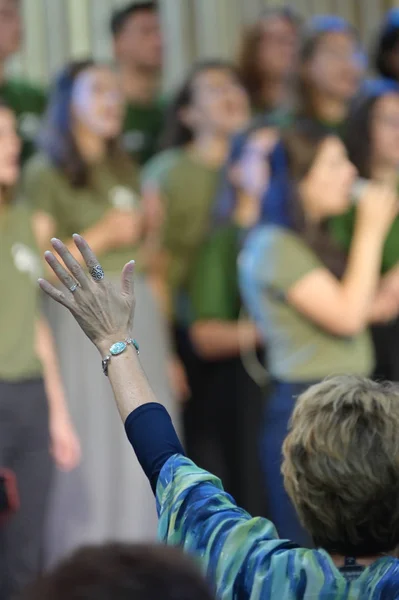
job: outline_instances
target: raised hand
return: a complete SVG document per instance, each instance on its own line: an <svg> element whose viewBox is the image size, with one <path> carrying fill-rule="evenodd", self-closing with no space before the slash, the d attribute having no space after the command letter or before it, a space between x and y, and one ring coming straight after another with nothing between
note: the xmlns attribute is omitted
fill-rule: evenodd
<svg viewBox="0 0 399 600"><path fill-rule="evenodd" d="M58 289L44 279L39 279L39 285L45 293L70 311L86 335L101 352L104 346L109 346L117 341L130 338L132 333L135 304L135 299L133 279L134 269L134 261L127 263L123 269L120 287L108 281L95 255L84 239L78 235L73 235L74 243L81 254L88 269L89 275L72 255L64 244L59 239L51 239L54 252L45 252L45 259L60 281L65 286L64 290ZM55 253L62 259L63 264L58 260Z"/></svg>

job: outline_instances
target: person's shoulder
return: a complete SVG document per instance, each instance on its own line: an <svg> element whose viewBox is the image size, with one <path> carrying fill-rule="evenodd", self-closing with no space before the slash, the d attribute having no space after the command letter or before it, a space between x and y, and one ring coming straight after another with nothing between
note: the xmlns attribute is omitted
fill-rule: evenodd
<svg viewBox="0 0 399 600"><path fill-rule="evenodd" d="M278 251L280 248L288 245L298 247L303 247L304 244L300 236L290 229L274 224L263 224L253 229L253 231L248 234L245 247L254 249L257 248L272 249Z"/></svg>
<svg viewBox="0 0 399 600"><path fill-rule="evenodd" d="M142 184L161 184L168 173L175 165L178 165L182 157L182 148L171 148L162 151L149 160L144 167L141 174L141 180Z"/></svg>
<svg viewBox="0 0 399 600"><path fill-rule="evenodd" d="M31 99L44 100L46 97L46 93L45 88L39 85L28 80L17 78L10 78L6 80L3 89L6 93L8 92L14 95L19 96L25 99L29 98Z"/></svg>
<svg viewBox="0 0 399 600"><path fill-rule="evenodd" d="M33 155L24 166L22 180L28 183L41 182L48 182L46 183L56 182L60 183L62 179L59 169L55 166L45 154L40 152Z"/></svg>

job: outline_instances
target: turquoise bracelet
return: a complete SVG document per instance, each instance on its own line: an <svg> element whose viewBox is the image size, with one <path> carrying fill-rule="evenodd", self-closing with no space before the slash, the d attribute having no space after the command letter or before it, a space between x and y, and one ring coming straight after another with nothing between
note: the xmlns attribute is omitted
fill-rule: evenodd
<svg viewBox="0 0 399 600"><path fill-rule="evenodd" d="M102 361L102 367L104 375L108 376L108 369L112 356L118 356L123 353L127 349L128 345L132 345L136 350L138 356L140 351L138 342L134 339L129 338L122 342L117 342L111 346L110 351L109 349L110 354L105 357Z"/></svg>

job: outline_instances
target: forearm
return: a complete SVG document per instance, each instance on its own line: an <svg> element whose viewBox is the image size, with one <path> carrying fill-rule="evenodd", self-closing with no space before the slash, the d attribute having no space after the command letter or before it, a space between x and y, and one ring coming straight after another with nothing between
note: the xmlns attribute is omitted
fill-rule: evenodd
<svg viewBox="0 0 399 600"><path fill-rule="evenodd" d="M36 352L42 363L45 387L49 405L50 416L64 414L68 413L63 386L58 363L55 346L51 330L47 322L44 317L40 317L37 321L36 328Z"/></svg>
<svg viewBox="0 0 399 600"><path fill-rule="evenodd" d="M158 402L152 389L142 368L136 351L133 346L128 345L126 351L120 355L111 359L108 370L108 375L118 409L123 422L125 422L129 414L139 407L145 404ZM99 349L102 358L108 355L110 347L116 340L100 345ZM99 362L99 375L101 375L101 365Z"/></svg>
<svg viewBox="0 0 399 600"><path fill-rule="evenodd" d="M239 321L224 321L216 320L199 321L192 326L190 330L190 335L195 348L202 358L209 360L225 359L241 355L240 352L251 350L257 347L260 342L259 335L254 324L247 320Z"/></svg>
<svg viewBox="0 0 399 600"><path fill-rule="evenodd" d="M348 265L342 280L342 300L346 313L363 326L367 324L369 320L369 316L372 309L377 290L380 275L380 271L383 242L377 235L366 235L365 231L358 227L356 228L349 256Z"/></svg>
<svg viewBox="0 0 399 600"><path fill-rule="evenodd" d="M108 373L117 406L125 426L127 436L145 473L149 479L155 493L158 476L164 464L172 455L185 453L175 431L169 415L162 405L158 402L151 388L141 365L135 349L129 345L126 351L121 355L112 358L109 366ZM105 344L99 349L102 357L109 353L109 345Z"/></svg>

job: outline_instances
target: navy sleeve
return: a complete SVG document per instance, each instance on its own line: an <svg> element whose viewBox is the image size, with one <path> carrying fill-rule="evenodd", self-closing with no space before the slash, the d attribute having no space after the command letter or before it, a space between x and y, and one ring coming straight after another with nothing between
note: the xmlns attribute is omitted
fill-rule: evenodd
<svg viewBox="0 0 399 600"><path fill-rule="evenodd" d="M165 408L159 403L149 403L141 406L132 412L127 418L125 422L125 430L128 438L133 447L140 464L149 480L155 494L158 478L162 468L169 458L176 454L184 455L184 451L176 433L169 414Z"/></svg>

